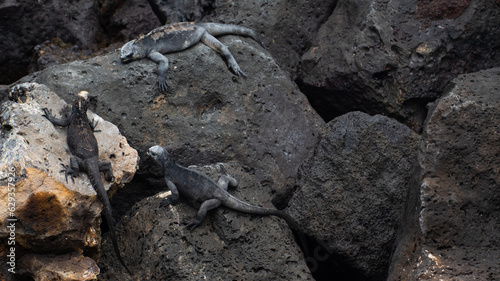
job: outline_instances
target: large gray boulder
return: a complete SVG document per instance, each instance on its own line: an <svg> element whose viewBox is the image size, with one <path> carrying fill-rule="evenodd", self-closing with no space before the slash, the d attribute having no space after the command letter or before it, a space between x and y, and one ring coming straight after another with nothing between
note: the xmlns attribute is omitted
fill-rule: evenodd
<svg viewBox="0 0 500 281"><path fill-rule="evenodd" d="M335 7L337 0L326 0L282 1L252 0L248 1L233 1L229 4L225 3L220 4L216 4L213 10L200 20L205 21L209 21L239 24L253 28L260 34L264 43L282 69L286 71L294 81L300 72L300 60L305 51L309 49L321 25L328 19Z"/></svg>
<svg viewBox="0 0 500 281"><path fill-rule="evenodd" d="M210 211L204 221L192 231L185 225L196 215L199 205L182 200L175 206L160 207L160 202L171 193L165 192L145 199L136 204L125 218L117 225L117 229L122 235L122 243L127 245L124 249L124 255L128 257L130 268L136 275L133 280L305 280L313 280L302 254L289 227L284 220L269 216L255 216L220 207ZM269 194L272 188L261 185L247 168L243 167L235 161L227 163L190 167L207 174L216 181L223 173L221 166L239 181L238 187L228 189L235 197L255 205L273 208ZM100 280L128 280L128 276L112 253L112 248L108 236L99 265L101 269Z"/></svg>
<svg viewBox="0 0 500 281"><path fill-rule="evenodd" d="M383 114L404 121L416 131L420 131L426 115L425 105L439 97L449 82L459 74L500 65L500 57L497 51L500 45L500 38L497 33L500 28L500 7L492 0L453 1L451 6L447 1L384 1L340 0L330 17L320 28L310 49L302 56L300 81L303 85L302 90L307 93L313 104L327 120L353 110L359 110L372 114Z"/></svg>
<svg viewBox="0 0 500 281"><path fill-rule="evenodd" d="M415 207L405 224L414 226L408 228L405 242L398 246L392 266L391 280L494 280L500 276L500 246L500 208L500 160L499 156L500 152L500 97L498 93L500 86L500 69L496 68L460 76L453 80L453 85L443 97L435 102L428 115L419 154L420 165L422 170L420 181L420 193L413 197Z"/></svg>
<svg viewBox="0 0 500 281"><path fill-rule="evenodd" d="M305 229L307 234L321 243L317 247L310 249L312 256L307 259L314 266L328 259L326 267L334 267L337 263L342 269L351 268L351 280L384 280L389 266L393 244L396 240L400 222L403 216L407 193L412 186L411 179L417 165L417 150L420 137L405 126L392 119L379 115L372 116L359 112L354 112L339 117L329 122L322 133L322 137L312 157L305 161L300 170L297 190L287 210Z"/></svg>
<svg viewBox="0 0 500 281"><path fill-rule="evenodd" d="M9 84L32 71L29 65L36 65L33 61L36 46L50 39L59 38L63 41L87 49L97 46L97 37L99 33L99 20L97 12L97 1L87 0L69 2L56 0L28 2L16 0L11 1L3 1L0 5L0 39L1 43L0 50L0 84Z"/></svg>
<svg viewBox="0 0 500 281"><path fill-rule="evenodd" d="M159 92L156 72L157 64L147 59L125 64L121 63L117 52L87 60L60 65L37 73L35 80L52 88L63 98L69 100L75 91L86 90L92 95L93 110L117 125L131 144L139 150L142 159L146 159L145 153L150 146L157 144L166 146L181 163L211 163L236 159L242 164L254 169L256 178L272 186L274 191L287 193L293 186L298 167L309 155L317 142L319 129L324 123L311 108L305 97L269 55L254 41L248 38L227 36L220 39L227 46L248 78L238 78L232 75L219 55L203 43L185 51L167 55L170 61L170 69L166 74L171 90L167 95Z"/></svg>

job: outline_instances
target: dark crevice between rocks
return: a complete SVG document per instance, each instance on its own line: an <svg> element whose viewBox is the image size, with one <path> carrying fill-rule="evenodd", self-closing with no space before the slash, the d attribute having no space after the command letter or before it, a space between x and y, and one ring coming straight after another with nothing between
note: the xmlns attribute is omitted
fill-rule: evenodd
<svg viewBox="0 0 500 281"><path fill-rule="evenodd" d="M129 212L136 203L144 199L155 195L156 194L167 191L166 185L161 183L164 181L163 177L157 177L150 175L136 174L131 182L127 184L124 188L118 190L111 200L111 203L113 211L113 216L116 222L118 222L125 215Z"/></svg>
<svg viewBox="0 0 500 281"><path fill-rule="evenodd" d="M401 106L400 112L405 112L405 116L401 116L399 112L389 113L382 105L363 99L359 93L355 91L343 91L345 90L331 91L323 88L307 85L298 79L296 82L302 92L307 98L312 107L320 116L325 122L329 122L335 118L350 112L359 111L372 115L379 114L392 118L407 126L415 132L420 134L422 132L423 124L427 116L428 110L428 105L436 100L436 98L427 97L407 99ZM382 72L378 75L384 75Z"/></svg>
<svg viewBox="0 0 500 281"><path fill-rule="evenodd" d="M360 281L368 280L366 276L365 276L358 270L349 265L345 258L331 251L327 248L325 243L319 241L310 236L305 235L308 248L308 254L305 254L306 263L312 275L316 281Z"/></svg>
<svg viewBox="0 0 500 281"><path fill-rule="evenodd" d="M149 5L150 5L153 12L161 23L161 25L165 25L167 21L167 17L161 10L157 3L153 0L148 0Z"/></svg>
<svg viewBox="0 0 500 281"><path fill-rule="evenodd" d="M402 107L402 111L407 112L411 119L407 120L399 116L394 116L395 119L411 128L415 132L421 134L423 129L423 125L427 116L429 108L429 104L433 103L437 99L433 98L414 98L408 100L404 102Z"/></svg>
<svg viewBox="0 0 500 281"><path fill-rule="evenodd" d="M363 111L360 106L356 106L355 102L354 100L348 103L344 100L349 99L345 97L353 97L349 92L343 91L337 91L335 92L320 88L304 84L302 81L298 80L296 82L299 87L301 91L307 98L309 102L313 108L320 116L326 123L332 120L337 117L352 111Z"/></svg>

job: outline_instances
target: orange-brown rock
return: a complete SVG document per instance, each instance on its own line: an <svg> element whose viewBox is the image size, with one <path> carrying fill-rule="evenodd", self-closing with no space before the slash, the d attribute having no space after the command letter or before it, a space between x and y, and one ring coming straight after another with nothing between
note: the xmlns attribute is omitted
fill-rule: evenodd
<svg viewBox="0 0 500 281"><path fill-rule="evenodd" d="M27 254L20 260L21 274L26 274L32 277L36 281L47 281L60 280L77 281L96 280L100 271L95 261L78 253L68 253L70 254L56 255L51 255Z"/></svg>
<svg viewBox="0 0 500 281"><path fill-rule="evenodd" d="M82 173L72 181L66 181L64 173L61 173L62 165L69 165L70 152L66 142L66 129L55 126L42 115L42 108L47 108L57 115L64 112L65 102L46 86L34 83L26 83L15 87L10 94L10 100L2 104L0 111L0 122L3 128L0 140L0 201L10 203L9 208L0 208L0 241L7 240L13 235L6 223L15 225L14 245L17 259L22 258L24 253L58 254L76 251L95 258L101 245L100 216L102 205L86 175ZM98 121L95 134L99 147L99 159L111 162L115 178L113 182L102 181L110 194L132 179L138 167L138 152L129 146L126 139L120 133L117 127L88 111L89 119ZM78 279L56 279L58 280L89 280ZM52 280L41 278L35 280ZM82 259L77 259L72 262L77 262Z"/></svg>

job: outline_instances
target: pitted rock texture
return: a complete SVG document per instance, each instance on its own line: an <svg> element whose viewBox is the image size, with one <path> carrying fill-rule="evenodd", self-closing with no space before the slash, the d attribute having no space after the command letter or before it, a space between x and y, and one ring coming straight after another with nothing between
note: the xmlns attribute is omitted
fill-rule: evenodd
<svg viewBox="0 0 500 281"><path fill-rule="evenodd" d="M100 270L94 260L77 253L69 253L71 254L57 255L50 255L28 254L24 256L20 261L20 274L28 275L36 281L47 281L56 280L79 281L96 280Z"/></svg>
<svg viewBox="0 0 500 281"><path fill-rule="evenodd" d="M420 166L422 170L419 196L414 220L408 222L416 225L416 231L408 235L408 241L396 253L391 280L496 280L500 274L499 258L500 200L500 134L500 97L498 93L500 86L500 68L487 70L460 76L453 80L454 84L444 96L436 102L429 112L419 153Z"/></svg>
<svg viewBox="0 0 500 281"><path fill-rule="evenodd" d="M337 118L328 123L322 134L322 137L312 157L305 161L300 170L297 190L290 202L290 207L286 209L305 229L308 235L319 241L327 253L315 254L316 248L310 249L313 254L309 259L311 263L328 257L328 263L332 268L337 264L351 267L357 277L352 276L352 280L384 280L389 267L391 253L402 217L408 191L411 187L410 180L417 165L417 149L420 137L405 126L392 119L380 115L372 116L359 112L353 112Z"/></svg>
<svg viewBox="0 0 500 281"><path fill-rule="evenodd" d="M47 69L37 74L35 81L46 84L57 91L64 99L71 100L72 96L68 94L76 90L84 89L91 93L94 104L90 108L117 125L130 143L138 149L143 159L147 159L145 152L153 145L159 144L167 148L180 164L192 162L203 164L237 159L241 164L255 169L256 176L260 181L270 185L276 193L289 193L293 186L298 167L304 159L308 157L317 142L320 128L324 123L310 106L305 97L269 55L254 40L233 36L220 37L221 42L227 46L246 75L246 79L233 76L217 53L204 44L198 44L185 51L167 55L170 61L170 69L166 74L171 90L166 94L161 94L158 88L156 72L157 65L148 58L122 65L117 52L84 61L79 61ZM147 172L149 163L143 161L144 167Z"/></svg>
<svg viewBox="0 0 500 281"><path fill-rule="evenodd" d="M421 131L423 122L426 116L426 104L441 96L449 82L459 74L485 69L500 65L500 57L497 50L500 45L498 34L500 30L500 10L493 1L485 0L460 1L453 13L436 14L432 11L447 11L449 1L403 1L378 1L340 0L329 19L322 25L310 49L302 56L300 81L302 90L306 92L313 105L327 121L346 112L358 110L371 114L384 114L405 122L416 131Z"/></svg>
<svg viewBox="0 0 500 281"><path fill-rule="evenodd" d="M15 194L15 209L12 213L6 208L0 209L0 237L3 242L10 235L6 225L8 218L16 218L16 248L19 254L28 252L45 253L66 253L70 251L80 251L95 258L100 247L100 214L102 207L86 175L82 173L73 181L66 182L61 165L69 165L70 152L66 142L66 128L58 128L42 116L42 108L50 108L56 115L67 104L46 86L34 83L26 83L16 86L11 92L11 100L3 103L0 112L0 120L3 130L0 140L0 166L2 170L0 174L1 186L0 197L6 203L11 193ZM99 158L109 160L113 168L115 179L113 183L103 181L105 188L112 193L131 180L138 168L138 158L137 151L131 148L124 137L120 134L117 127L88 111L89 118L98 121L96 136L99 147ZM9 180L14 181L14 191L9 190Z"/></svg>
<svg viewBox="0 0 500 281"><path fill-rule="evenodd" d="M284 220L271 216L258 216L246 214L222 207L210 211L201 225L191 231L185 225L196 215L199 205L182 199L176 206L160 207L160 202L171 193L165 192L142 200L133 207L128 216L117 225L117 231L121 233L124 255L129 257L132 272L141 272L132 280L293 280L313 280L300 250L294 239L290 229ZM222 173L221 166L239 181L238 187L228 189L235 197L255 205L273 208L269 194L270 189L257 182L252 172L235 162L189 168L204 172L216 181ZM112 254L110 240L106 239L102 258L99 264L101 268L100 280L128 279ZM166 187L165 183L161 178L158 182Z"/></svg>

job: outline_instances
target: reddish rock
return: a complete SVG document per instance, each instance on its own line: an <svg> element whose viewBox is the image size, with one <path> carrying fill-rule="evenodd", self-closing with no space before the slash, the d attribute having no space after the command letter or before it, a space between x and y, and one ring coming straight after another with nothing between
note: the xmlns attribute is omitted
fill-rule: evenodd
<svg viewBox="0 0 500 281"><path fill-rule="evenodd" d="M463 14L470 4L472 0L422 0L418 0L417 3L417 16L425 19L434 20L453 19L458 17Z"/></svg>

